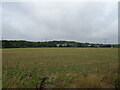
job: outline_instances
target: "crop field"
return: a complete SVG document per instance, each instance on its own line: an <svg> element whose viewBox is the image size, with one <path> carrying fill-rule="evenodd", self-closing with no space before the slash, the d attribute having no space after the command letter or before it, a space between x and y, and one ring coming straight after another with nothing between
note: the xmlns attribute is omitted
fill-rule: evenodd
<svg viewBox="0 0 120 90"><path fill-rule="evenodd" d="M114 88L117 84L117 77L118 57L118 49L116 48L17 48L14 49L3 49L2 52L3 53L2 66L3 71L2 78L3 88L35 88L37 84L38 85L40 84L44 77L50 78L46 80L46 83L45 88Z"/></svg>

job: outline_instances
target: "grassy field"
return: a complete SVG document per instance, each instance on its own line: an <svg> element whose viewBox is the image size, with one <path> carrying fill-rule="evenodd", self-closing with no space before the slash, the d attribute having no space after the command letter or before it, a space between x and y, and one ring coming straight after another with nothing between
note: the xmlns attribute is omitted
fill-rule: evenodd
<svg viewBox="0 0 120 90"><path fill-rule="evenodd" d="M37 84L40 84L42 79L46 76L50 78L46 81L46 88L113 88L116 86L117 80L117 71L118 53L118 49L116 48L23 48L19 49L3 49L3 75L3 88L17 88L15 87L24 88L24 87L31 88L35 88Z"/></svg>
<svg viewBox="0 0 120 90"><path fill-rule="evenodd" d="M0 48L0 89L2 89L2 50Z"/></svg>

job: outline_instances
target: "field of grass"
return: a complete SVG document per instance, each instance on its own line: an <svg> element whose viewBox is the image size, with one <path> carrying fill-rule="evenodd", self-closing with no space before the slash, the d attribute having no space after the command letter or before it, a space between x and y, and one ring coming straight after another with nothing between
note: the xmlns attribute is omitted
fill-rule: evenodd
<svg viewBox="0 0 120 90"><path fill-rule="evenodd" d="M0 89L2 89L2 50L0 48Z"/></svg>
<svg viewBox="0 0 120 90"><path fill-rule="evenodd" d="M3 88L15 88L17 87L22 88L26 87L27 88L35 88L37 84L40 84L43 78L47 76L49 78L46 82L46 88L113 88L116 86L117 82L117 73L118 53L118 49L116 48L23 48L19 49L3 49L3 76Z"/></svg>

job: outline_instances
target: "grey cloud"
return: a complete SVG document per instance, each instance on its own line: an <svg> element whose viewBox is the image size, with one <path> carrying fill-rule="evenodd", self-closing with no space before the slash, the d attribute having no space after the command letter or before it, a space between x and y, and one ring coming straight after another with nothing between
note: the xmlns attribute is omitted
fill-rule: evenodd
<svg viewBox="0 0 120 90"><path fill-rule="evenodd" d="M36 40L44 41L46 37L50 40L71 40L83 42L89 42L102 43L105 38L108 39L108 43L117 43L118 30L117 29L117 13L118 15L117 8L117 3L108 3L103 2L105 3L4 3L2 9L3 7L3 35L4 39L20 39L33 40L38 41Z"/></svg>

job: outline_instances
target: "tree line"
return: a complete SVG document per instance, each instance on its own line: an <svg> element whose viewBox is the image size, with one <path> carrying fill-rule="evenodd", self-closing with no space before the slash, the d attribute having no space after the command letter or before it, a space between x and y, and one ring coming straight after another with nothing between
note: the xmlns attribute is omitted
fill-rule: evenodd
<svg viewBox="0 0 120 90"><path fill-rule="evenodd" d="M99 44L87 43L83 43L71 41L55 41L41 42L36 42L21 40L2 40L1 43L2 41L2 46L1 44L2 48L26 48L41 47L99 47L97 48L102 47L115 48L119 46L116 44Z"/></svg>

